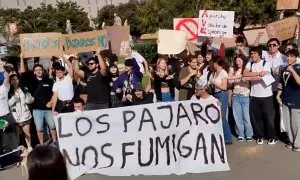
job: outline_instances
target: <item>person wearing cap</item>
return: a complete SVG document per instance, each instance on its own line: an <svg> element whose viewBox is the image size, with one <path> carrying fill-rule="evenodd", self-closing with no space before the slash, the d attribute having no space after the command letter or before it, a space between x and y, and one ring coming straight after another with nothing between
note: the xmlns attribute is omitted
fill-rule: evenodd
<svg viewBox="0 0 300 180"><path fill-rule="evenodd" d="M134 86L135 88L138 83L141 83L142 79L143 76L141 72L139 72L139 68L136 63L134 59L126 59L125 62L125 72L122 73L117 79L114 83L113 86L114 91L118 94L120 93L124 95L122 97L127 96L125 95L130 94L133 92Z"/></svg>
<svg viewBox="0 0 300 180"><path fill-rule="evenodd" d="M75 58L74 64L74 68L75 72L81 79L85 79L86 83L87 101L86 100L85 110L90 110L105 109L109 108L110 97L109 92L109 80L107 72L107 68L105 63L101 55L101 51L97 51L97 56L89 58L86 62L88 65L88 71L83 71L79 69L78 62L78 58Z"/></svg>
<svg viewBox="0 0 300 180"><path fill-rule="evenodd" d="M205 79L200 79L196 82L195 87L195 93L191 98L190 100L199 100L201 98L205 98L210 97L210 96L214 98L211 94L211 89L208 83Z"/></svg>
<svg viewBox="0 0 300 180"><path fill-rule="evenodd" d="M154 93L152 92L150 92L150 87L148 84L146 91L144 88L141 83L138 83L134 86L133 91L131 94L127 94L127 95L123 97L122 102L123 100L124 105L128 106L133 105L138 105L149 104L154 102Z"/></svg>

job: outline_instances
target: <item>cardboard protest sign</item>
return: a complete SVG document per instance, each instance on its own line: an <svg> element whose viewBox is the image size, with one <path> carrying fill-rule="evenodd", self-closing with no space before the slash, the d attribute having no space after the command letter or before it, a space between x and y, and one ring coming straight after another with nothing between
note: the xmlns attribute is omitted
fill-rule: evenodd
<svg viewBox="0 0 300 180"><path fill-rule="evenodd" d="M55 122L57 129L60 149L65 158L70 178L72 180L84 174L95 173L113 176L152 175L167 175L174 174L181 175L187 173L200 173L218 171L225 171L229 170L227 159L222 126L220 107L206 100L201 99L197 101L189 101L166 103L157 103L144 105L83 112L65 113L55 117Z"/></svg>
<svg viewBox="0 0 300 180"><path fill-rule="evenodd" d="M190 42L197 42L198 38L198 25L199 19L197 18L174 18L173 21L174 30L183 31L187 33L189 43Z"/></svg>
<svg viewBox="0 0 300 180"><path fill-rule="evenodd" d="M107 31L107 35L110 43L110 48L112 52L118 56L120 55L120 53L121 43L124 41L129 41L130 39L130 27L128 26L105 26L105 30Z"/></svg>
<svg viewBox="0 0 300 180"><path fill-rule="evenodd" d="M25 58L32 57L41 57L59 56L63 54L63 50L62 35L61 33L31 33L29 34L20 34L20 38L21 50L22 53Z"/></svg>
<svg viewBox="0 0 300 180"><path fill-rule="evenodd" d="M96 51L100 49L104 50L109 49L108 39L107 36L106 31L100 30L101 31L82 32L84 33L68 34L63 36L65 41L64 44L65 49L64 49L66 54L71 54L75 52L77 53L88 52Z"/></svg>
<svg viewBox="0 0 300 180"><path fill-rule="evenodd" d="M236 45L236 41L235 43L236 38L223 38L223 41L226 48L235 47ZM221 44L222 40L221 38L215 38L217 37L213 38L213 44L218 45L217 49L218 48L219 48Z"/></svg>
<svg viewBox="0 0 300 180"><path fill-rule="evenodd" d="M161 54L178 54L185 50L187 39L186 33L182 31L170 30L159 30L158 45L158 53Z"/></svg>
<svg viewBox="0 0 300 180"><path fill-rule="evenodd" d="M296 29L298 24L298 20L297 17L292 17L277 21L267 25L266 28L268 35L269 38L271 38L275 37L279 39L281 41L293 38L295 35Z"/></svg>
<svg viewBox="0 0 300 180"><path fill-rule="evenodd" d="M254 29L246 30L243 32L247 40L249 46L254 45L255 42L259 35L260 37L258 43L261 44L266 44L269 39L268 36L267 32L265 28L261 28L257 29Z"/></svg>
<svg viewBox="0 0 300 180"><path fill-rule="evenodd" d="M298 9L299 1L300 0L277 0L277 10L283 10L294 9Z"/></svg>
<svg viewBox="0 0 300 180"><path fill-rule="evenodd" d="M218 37L222 36L228 38L232 38L233 36L234 15L236 13L233 11L222 11L204 10L200 10L199 15L199 29L198 36L205 36Z"/></svg>

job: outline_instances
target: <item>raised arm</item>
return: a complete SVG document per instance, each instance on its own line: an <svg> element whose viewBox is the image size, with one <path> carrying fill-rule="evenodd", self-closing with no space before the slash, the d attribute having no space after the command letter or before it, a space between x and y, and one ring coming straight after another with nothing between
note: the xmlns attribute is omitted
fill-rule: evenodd
<svg viewBox="0 0 300 180"><path fill-rule="evenodd" d="M75 58L72 62L72 64L74 68L74 73L82 79L84 79L85 76L84 71L80 70L79 67L79 60L78 56L75 56Z"/></svg>
<svg viewBox="0 0 300 180"><path fill-rule="evenodd" d="M101 51L100 49L97 54L98 58L98 60L100 68L100 72L102 76L107 76L107 68L105 63L100 53Z"/></svg>
<svg viewBox="0 0 300 180"><path fill-rule="evenodd" d="M73 78L74 73L72 64L71 63L68 58L64 56L63 58L62 58L65 63L67 64L68 68L68 73L71 78Z"/></svg>
<svg viewBox="0 0 300 180"><path fill-rule="evenodd" d="M22 53L20 55L20 66L19 73L25 73L26 71L26 69L24 59Z"/></svg>

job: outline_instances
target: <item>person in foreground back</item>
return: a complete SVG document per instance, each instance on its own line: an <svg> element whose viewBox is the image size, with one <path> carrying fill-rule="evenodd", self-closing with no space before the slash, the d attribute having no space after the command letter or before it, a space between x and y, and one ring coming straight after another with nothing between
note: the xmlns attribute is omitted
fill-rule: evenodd
<svg viewBox="0 0 300 180"><path fill-rule="evenodd" d="M51 146L41 145L42 146L38 146L28 155L27 160L27 165L28 173L29 177L28 180L68 180L68 176L67 169L63 156L57 148Z"/></svg>

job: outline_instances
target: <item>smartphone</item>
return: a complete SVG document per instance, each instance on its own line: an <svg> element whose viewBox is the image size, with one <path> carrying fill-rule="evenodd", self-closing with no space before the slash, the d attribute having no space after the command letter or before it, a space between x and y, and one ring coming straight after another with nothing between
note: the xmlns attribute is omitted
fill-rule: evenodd
<svg viewBox="0 0 300 180"><path fill-rule="evenodd" d="M2 170L14 165L15 165L23 160L23 157L22 159L21 154L24 152L20 149L16 149L16 150L10 152L2 155L0 155L0 170Z"/></svg>

